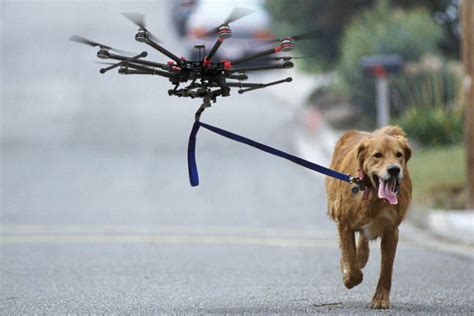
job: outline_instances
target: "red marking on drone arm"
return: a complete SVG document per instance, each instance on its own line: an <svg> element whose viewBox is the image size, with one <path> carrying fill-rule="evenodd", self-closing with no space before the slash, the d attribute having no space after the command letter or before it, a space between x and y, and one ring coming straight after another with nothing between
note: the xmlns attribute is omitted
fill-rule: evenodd
<svg viewBox="0 0 474 316"><path fill-rule="evenodd" d="M224 40L224 38L219 38L216 40L222 43Z"/></svg>
<svg viewBox="0 0 474 316"><path fill-rule="evenodd" d="M223 65L225 70L228 70L232 68L233 66L229 60L221 60L221 62Z"/></svg>
<svg viewBox="0 0 474 316"><path fill-rule="evenodd" d="M274 48L275 53L280 52L282 50L282 46L279 46Z"/></svg>
<svg viewBox="0 0 474 316"><path fill-rule="evenodd" d="M166 64L170 65L174 65L174 61L170 60L166 62L168 63Z"/></svg>
<svg viewBox="0 0 474 316"><path fill-rule="evenodd" d="M179 58L184 61L186 61L186 57L182 56Z"/></svg>
<svg viewBox="0 0 474 316"><path fill-rule="evenodd" d="M212 64L211 63L211 62L206 56L203 60L203 65L207 66Z"/></svg>

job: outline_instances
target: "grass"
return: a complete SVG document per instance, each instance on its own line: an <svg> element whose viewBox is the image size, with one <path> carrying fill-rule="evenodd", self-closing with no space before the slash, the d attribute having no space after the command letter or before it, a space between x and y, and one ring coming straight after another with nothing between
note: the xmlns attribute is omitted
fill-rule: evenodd
<svg viewBox="0 0 474 316"><path fill-rule="evenodd" d="M438 147L427 149L422 149L416 150L408 164L413 184L413 198L415 203L421 206L449 209L457 209L464 208L467 200L466 180L466 166L465 149L463 145L457 145L446 147Z"/></svg>

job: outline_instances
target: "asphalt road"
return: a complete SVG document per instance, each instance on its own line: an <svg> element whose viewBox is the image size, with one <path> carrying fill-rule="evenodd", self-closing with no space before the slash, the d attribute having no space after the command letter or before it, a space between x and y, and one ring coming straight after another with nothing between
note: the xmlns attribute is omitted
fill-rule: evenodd
<svg viewBox="0 0 474 316"><path fill-rule="evenodd" d="M2 56L2 73L11 73L11 80L2 81L1 232L0 239L1 265L0 315L43 314L263 313L359 314L378 313L367 308L376 285L379 266L378 242L371 244L372 256L364 272L364 282L352 290L345 289L339 269L339 253L335 226L326 216L323 180L294 165L203 131L199 133L197 153L202 184L191 189L187 179L186 154L187 138L198 103L167 97L167 81L159 78L129 78L116 75L100 76L91 62L96 51L64 41L72 34L79 33L99 41L110 39L111 45L126 49L143 49L120 34L134 35L135 28L117 14L124 11L149 12L150 28L173 49L181 48L168 24L167 3L100 3L40 4L10 2L2 4L2 47L9 47ZM425 248L402 233L395 266L392 300L394 314L473 314L474 273L472 260L433 248ZM203 120L288 151L295 151L293 135L295 128L294 110L267 91L223 99L204 114ZM288 90L297 93L297 87Z"/></svg>

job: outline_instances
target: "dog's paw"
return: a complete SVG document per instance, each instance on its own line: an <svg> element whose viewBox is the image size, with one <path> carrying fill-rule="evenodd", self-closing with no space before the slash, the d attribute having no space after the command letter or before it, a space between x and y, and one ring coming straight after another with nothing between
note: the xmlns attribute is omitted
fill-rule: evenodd
<svg viewBox="0 0 474 316"><path fill-rule="evenodd" d="M389 295L387 291L383 290L379 291L377 291L372 300L370 307L374 309L390 309L390 304Z"/></svg>
<svg viewBox="0 0 474 316"><path fill-rule="evenodd" d="M362 282L363 278L363 274L361 270L352 270L352 271L344 273L343 278L343 282L346 287L346 288L350 289L356 286Z"/></svg>
<svg viewBox="0 0 474 316"><path fill-rule="evenodd" d="M390 309L390 302L388 298L386 299L378 299L374 298L371 303L370 306L370 308L375 309Z"/></svg>

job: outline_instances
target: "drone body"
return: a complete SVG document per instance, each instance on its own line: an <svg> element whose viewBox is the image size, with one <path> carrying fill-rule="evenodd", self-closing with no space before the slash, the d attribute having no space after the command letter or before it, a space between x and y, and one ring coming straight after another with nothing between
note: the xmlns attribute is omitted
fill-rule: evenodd
<svg viewBox="0 0 474 316"><path fill-rule="evenodd" d="M152 47L170 59L166 64L142 59L148 55L146 51L132 57L128 57L126 52L114 49L109 46L94 42L77 35L72 36L70 40L100 48L96 56L101 59L110 59L118 61L105 68L100 69L100 74L116 68L120 74L129 75L157 75L167 78L174 85L173 89L168 90L168 94L180 97L203 98L203 103L196 114L197 121L204 109L211 106L211 101L215 102L218 96L226 97L230 95L231 88L239 88L238 93L240 94L273 85L292 81L291 77L268 83L252 83L242 82L248 79L247 72L262 71L274 69L288 69L294 66L290 60L295 57L275 57L274 60L282 60L283 62L277 64L247 67L239 67L240 64L281 52L286 52L293 49L293 41L311 38L312 33L272 40L268 42L278 42L277 46L249 56L245 56L236 60L226 60L216 61L212 59L224 41L232 37L232 32L229 24L253 12L252 10L241 8L235 8L227 19L218 27L208 32L203 36L217 36L216 42L207 54L205 45L194 45L199 51L199 60L189 61L182 57L177 56L163 47L158 39L146 29L144 15L136 13L122 13L126 18L139 27L135 39ZM115 54L110 51L116 51L120 54ZM185 87L179 88L184 83Z"/></svg>

